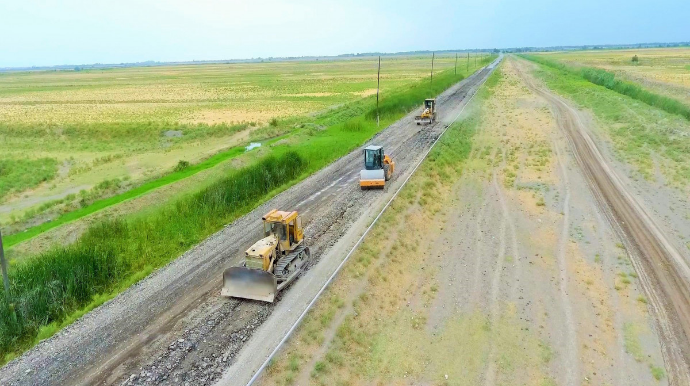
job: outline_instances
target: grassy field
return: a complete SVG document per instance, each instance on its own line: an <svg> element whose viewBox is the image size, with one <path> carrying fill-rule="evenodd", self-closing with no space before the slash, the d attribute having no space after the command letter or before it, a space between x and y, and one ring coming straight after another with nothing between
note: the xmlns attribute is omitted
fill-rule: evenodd
<svg viewBox="0 0 690 386"><path fill-rule="evenodd" d="M0 225L4 225L5 233L11 233L89 205L99 199L120 193L174 171L180 160L196 164L219 152L293 131L296 125L315 121L319 117L364 99L370 101L376 90L376 61L373 57L347 60L250 63L131 68L106 70L0 73L0 160L3 164L16 163L16 168L40 174L24 179L11 178L0 166ZM381 82L382 98L427 76L430 69L430 57L386 57L382 59ZM454 65L454 56L437 57L435 68L442 71Z"/></svg>
<svg viewBox="0 0 690 386"><path fill-rule="evenodd" d="M690 153L690 122L679 114L670 113L661 107L652 106L645 102L623 94L616 90L611 90L594 83L577 71L573 72L571 68L555 68L551 65L539 65L535 71L548 87L577 103L584 108L591 110L599 121L602 134L610 140L618 156L631 165L638 174L637 178L667 183L686 191L690 185L690 161L686 155ZM542 56L535 55L538 61Z"/></svg>
<svg viewBox="0 0 690 386"><path fill-rule="evenodd" d="M0 353L6 360L52 334L81 315L166 263L238 216L360 145L382 128L395 121L429 95L436 95L465 76L464 70L455 75L452 69L436 74L433 85L423 79L389 93L381 103L381 127L376 125L374 104L368 98L319 115L311 125L293 123L289 134L265 147L239 156L244 158L246 164L200 190L138 213L93 224L74 244L50 249L38 255L15 261L10 270L10 296L0 295Z"/></svg>
<svg viewBox="0 0 690 386"><path fill-rule="evenodd" d="M690 106L690 48L668 48L664 49L610 50L578 51L550 53L544 53L539 55L576 67L586 66L604 69L613 73L625 80L634 81L655 92L678 99ZM638 58L637 62L631 61L634 56Z"/></svg>

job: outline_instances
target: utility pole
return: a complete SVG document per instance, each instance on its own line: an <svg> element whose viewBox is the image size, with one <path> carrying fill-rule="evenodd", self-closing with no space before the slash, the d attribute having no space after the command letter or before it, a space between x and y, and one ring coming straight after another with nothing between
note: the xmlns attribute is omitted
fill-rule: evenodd
<svg viewBox="0 0 690 386"><path fill-rule="evenodd" d="M430 85L434 84L433 83L433 75L434 63L435 53L432 53L432 57L431 70L431 76Z"/></svg>
<svg viewBox="0 0 690 386"><path fill-rule="evenodd" d="M377 121L377 128L379 125L379 121L380 123L379 116L379 100L380 80L380 70L381 58L379 55L378 62L377 82L377 94L376 101Z"/></svg>
<svg viewBox="0 0 690 386"><path fill-rule="evenodd" d="M471 53L467 52L467 73L469 76L469 58L470 54Z"/></svg>
<svg viewBox="0 0 690 386"><path fill-rule="evenodd" d="M457 75L457 65L458 55L456 52L455 61L455 67L454 74Z"/></svg>
<svg viewBox="0 0 690 386"><path fill-rule="evenodd" d="M7 272L7 266L4 254L1 230L0 232L0 265L1 267L3 280L6 299L9 299L9 284Z"/></svg>

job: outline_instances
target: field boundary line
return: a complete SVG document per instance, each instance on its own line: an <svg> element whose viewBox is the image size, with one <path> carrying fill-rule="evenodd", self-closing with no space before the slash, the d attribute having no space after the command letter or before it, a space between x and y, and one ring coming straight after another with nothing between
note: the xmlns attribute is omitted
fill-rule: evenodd
<svg viewBox="0 0 690 386"><path fill-rule="evenodd" d="M489 74L477 87L460 111L455 117L452 122L447 125L425 153L393 195L377 215L345 257L307 306L285 335L248 382L245 386L251 386L259 378L270 362L301 323L304 318L327 288L338 274L354 252L359 246L386 210L391 204L403 188L415 173L418 168L426 159L428 155L445 133L457 120L476 95L479 90L488 79L491 74ZM480 72L487 68L491 68L492 73L502 58L500 55L494 62L484 67Z"/></svg>

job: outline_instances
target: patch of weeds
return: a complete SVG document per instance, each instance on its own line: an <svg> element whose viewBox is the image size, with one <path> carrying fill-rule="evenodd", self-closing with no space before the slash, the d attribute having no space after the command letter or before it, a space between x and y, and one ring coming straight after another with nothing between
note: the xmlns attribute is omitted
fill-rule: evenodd
<svg viewBox="0 0 690 386"><path fill-rule="evenodd" d="M288 364L288 368L291 372L295 372L299 371L301 361L298 355L294 353L293 353L289 355Z"/></svg>
<svg viewBox="0 0 690 386"><path fill-rule="evenodd" d="M631 323L624 323L623 329L624 339L624 345L626 350L637 362L641 362L645 359L639 339L638 334L637 328Z"/></svg>
<svg viewBox="0 0 690 386"><path fill-rule="evenodd" d="M637 301L644 304L647 304L647 300L643 295L639 295L637 298Z"/></svg>
<svg viewBox="0 0 690 386"><path fill-rule="evenodd" d="M316 378L319 376L328 372L328 367L326 362L322 361L317 361L314 366L314 368L312 372L311 373L312 378Z"/></svg>
<svg viewBox="0 0 690 386"><path fill-rule="evenodd" d="M338 366L342 366L344 362L342 355L339 353L334 351L330 351L326 354L325 358L327 362Z"/></svg>
<svg viewBox="0 0 690 386"><path fill-rule="evenodd" d="M554 356L554 352L548 344L541 342L540 344L539 342L540 353L540 357L542 361L544 364L548 364L552 360Z"/></svg>
<svg viewBox="0 0 690 386"><path fill-rule="evenodd" d="M651 364L650 365L650 370L652 374L653 377L658 381L662 380L665 376L665 372L663 368L662 367L658 367Z"/></svg>
<svg viewBox="0 0 690 386"><path fill-rule="evenodd" d="M602 261L601 256L598 254L596 254L594 259L595 263L601 263Z"/></svg>
<svg viewBox="0 0 690 386"><path fill-rule="evenodd" d="M556 386L558 385L556 381L552 378L548 377L541 380L542 381L538 384L541 386Z"/></svg>

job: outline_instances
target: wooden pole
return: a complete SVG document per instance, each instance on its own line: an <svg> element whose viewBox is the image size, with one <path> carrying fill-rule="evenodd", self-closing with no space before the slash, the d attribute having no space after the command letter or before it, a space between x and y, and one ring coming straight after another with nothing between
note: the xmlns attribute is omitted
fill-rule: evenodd
<svg viewBox="0 0 690 386"><path fill-rule="evenodd" d="M455 63L455 67L454 74L457 75L457 65L458 55L456 52Z"/></svg>
<svg viewBox="0 0 690 386"><path fill-rule="evenodd" d="M4 286L5 293L6 295L6 299L9 299L9 284L7 272L7 266L4 254L1 230L0 232L0 265L1 267Z"/></svg>
<svg viewBox="0 0 690 386"><path fill-rule="evenodd" d="M433 83L433 77L434 63L435 53L432 53L431 73L431 77L430 84L431 86Z"/></svg>
<svg viewBox="0 0 690 386"><path fill-rule="evenodd" d="M380 120L379 117L379 100L380 80L380 72L381 58L379 55L378 61L377 82L377 95L376 100L377 120L377 128L379 125Z"/></svg>

